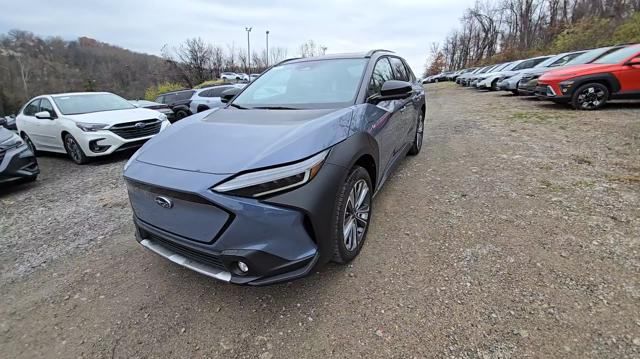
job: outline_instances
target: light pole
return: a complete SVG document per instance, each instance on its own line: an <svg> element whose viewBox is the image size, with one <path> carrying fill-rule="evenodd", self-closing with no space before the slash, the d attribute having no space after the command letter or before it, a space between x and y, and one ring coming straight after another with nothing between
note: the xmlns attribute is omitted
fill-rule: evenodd
<svg viewBox="0 0 640 359"><path fill-rule="evenodd" d="M268 29L266 32L266 67L270 66L269 65L269 35L270 31Z"/></svg>
<svg viewBox="0 0 640 359"><path fill-rule="evenodd" d="M247 42L248 48L247 67L247 75L249 75L250 71L251 52L250 51L250 33L252 29L252 27L245 27L245 29L247 32Z"/></svg>

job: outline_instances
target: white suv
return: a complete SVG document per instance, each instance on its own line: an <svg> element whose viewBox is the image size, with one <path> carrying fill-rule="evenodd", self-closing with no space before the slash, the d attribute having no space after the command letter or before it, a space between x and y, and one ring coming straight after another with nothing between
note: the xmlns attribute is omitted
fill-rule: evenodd
<svg viewBox="0 0 640 359"><path fill-rule="evenodd" d="M18 132L32 150L67 153L72 160L79 164L85 163L92 157L108 155L116 151L140 146L149 139L170 125L165 115L156 111L136 107L124 99L111 93L101 92L73 93L39 96L29 101L20 111L16 119Z"/></svg>
<svg viewBox="0 0 640 359"><path fill-rule="evenodd" d="M232 72L225 72L221 73L221 79L224 80L232 80L230 81L240 80L241 78L242 77L237 74Z"/></svg>
<svg viewBox="0 0 640 359"><path fill-rule="evenodd" d="M191 99L190 106L190 110L193 114L216 108L223 106L223 102L221 100L222 94L226 91L232 88L237 88L241 89L246 86L243 84L237 84L233 85L223 85L197 90Z"/></svg>

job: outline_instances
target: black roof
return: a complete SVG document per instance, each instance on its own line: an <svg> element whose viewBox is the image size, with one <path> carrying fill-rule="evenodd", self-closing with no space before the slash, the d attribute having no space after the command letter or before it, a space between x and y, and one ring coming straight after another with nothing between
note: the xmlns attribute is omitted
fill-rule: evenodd
<svg viewBox="0 0 640 359"><path fill-rule="evenodd" d="M297 58L293 58L284 60L280 63L313 61L322 60L341 59L364 58L369 58L378 53L383 53L390 54L394 51L379 49L375 50L371 50L367 52L343 53L333 54L311 57Z"/></svg>

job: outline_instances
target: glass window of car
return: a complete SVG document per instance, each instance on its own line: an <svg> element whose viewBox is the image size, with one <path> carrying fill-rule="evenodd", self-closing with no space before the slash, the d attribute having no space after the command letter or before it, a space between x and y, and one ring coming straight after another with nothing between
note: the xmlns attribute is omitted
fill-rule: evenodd
<svg viewBox="0 0 640 359"><path fill-rule="evenodd" d="M405 67L403 62L399 58L393 57L389 57L389 60L393 69L394 73L394 79L402 81L409 81L410 79L406 68Z"/></svg>
<svg viewBox="0 0 640 359"><path fill-rule="evenodd" d="M60 112L64 115L72 115L108 111L131 109L135 109L136 107L121 97L110 93L91 93L93 94L70 95L64 95L54 96L53 99Z"/></svg>
<svg viewBox="0 0 640 359"><path fill-rule="evenodd" d="M604 56L597 60L592 63L599 64L617 64L630 58L634 56L639 56L640 50L640 46L628 46L630 47L623 48Z"/></svg>
<svg viewBox="0 0 640 359"><path fill-rule="evenodd" d="M33 116L39 111L39 107L40 99L36 99L28 104L23 110L23 114L27 116Z"/></svg>
<svg viewBox="0 0 640 359"><path fill-rule="evenodd" d="M190 90L188 91L184 91L175 93L176 98L174 99L177 101L182 101L187 100L191 98L195 92L196 91Z"/></svg>
<svg viewBox="0 0 640 359"><path fill-rule="evenodd" d="M585 53L586 52L576 52L574 53L566 54L548 65L548 67L552 68L553 67L558 67L567 65L570 61L579 56Z"/></svg>
<svg viewBox="0 0 640 359"><path fill-rule="evenodd" d="M221 97L222 93L232 87L230 86L221 86L213 88L212 88L202 92L198 95L201 97L213 98L217 97Z"/></svg>
<svg viewBox="0 0 640 359"><path fill-rule="evenodd" d="M54 109L51 103L48 99L44 98L42 98L40 103L38 112L45 111L46 111L50 114L52 118L56 118L57 117Z"/></svg>
<svg viewBox="0 0 640 359"><path fill-rule="evenodd" d="M362 58L351 59L310 60L304 61L289 62L272 68L253 82L240 94L236 98L232 104L241 107L251 108L262 107L272 108L274 107L299 109L310 108L334 108L352 104L355 100L367 60Z"/></svg>
<svg viewBox="0 0 640 359"><path fill-rule="evenodd" d="M165 96L163 95L164 96L160 96L155 99L155 102L164 104L166 103L165 100Z"/></svg>
<svg viewBox="0 0 640 359"><path fill-rule="evenodd" d="M393 71L389 61L386 57L378 60L374 68L368 87L368 97L380 93L383 84L387 81L393 79Z"/></svg>
<svg viewBox="0 0 640 359"><path fill-rule="evenodd" d="M552 56L547 56L549 57L543 57L526 60L521 63L512 70L515 71L532 68L533 67L546 60L550 58Z"/></svg>

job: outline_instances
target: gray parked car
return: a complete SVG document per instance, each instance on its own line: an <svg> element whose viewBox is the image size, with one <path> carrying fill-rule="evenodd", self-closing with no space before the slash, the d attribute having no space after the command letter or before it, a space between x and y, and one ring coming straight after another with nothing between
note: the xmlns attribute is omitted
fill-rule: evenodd
<svg viewBox="0 0 640 359"><path fill-rule="evenodd" d="M232 85L223 85L195 90L195 94L191 97L190 110L193 114L205 111L211 109L217 108L223 105L221 98L225 91L234 88L243 89L246 85L244 84L236 84Z"/></svg>
<svg viewBox="0 0 640 359"><path fill-rule="evenodd" d="M361 54L349 54L287 60L274 66L242 90L228 90L223 99L233 98L226 107L190 116L145 144L125 166L124 174L133 211L137 239L142 246L175 263L216 279L237 284L262 285L286 281L306 276L319 266L330 261L342 264L352 261L363 247L373 212L373 198L407 154L416 155L421 151L426 109L425 91L403 59L388 51L376 50Z"/></svg>

